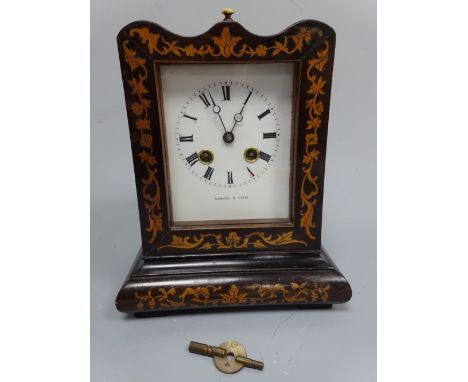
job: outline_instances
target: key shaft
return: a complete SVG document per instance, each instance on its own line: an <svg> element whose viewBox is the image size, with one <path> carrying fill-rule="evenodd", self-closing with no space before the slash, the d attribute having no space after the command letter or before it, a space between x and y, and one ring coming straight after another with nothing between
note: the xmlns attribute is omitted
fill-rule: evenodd
<svg viewBox="0 0 468 382"><path fill-rule="evenodd" d="M246 367L255 369L259 370L263 370L264 364L263 362L254 360L246 357L238 356L235 358L236 362L240 363Z"/></svg>
<svg viewBox="0 0 468 382"><path fill-rule="evenodd" d="M224 358L226 354L226 350L221 348L193 341L192 340L189 344L189 351L192 353L210 357L219 357Z"/></svg>

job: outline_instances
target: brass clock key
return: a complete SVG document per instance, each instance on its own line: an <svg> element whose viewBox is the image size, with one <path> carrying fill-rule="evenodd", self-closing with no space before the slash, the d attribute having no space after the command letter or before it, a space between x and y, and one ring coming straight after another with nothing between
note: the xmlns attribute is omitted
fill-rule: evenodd
<svg viewBox="0 0 468 382"><path fill-rule="evenodd" d="M221 371L225 373L234 373L240 371L244 366L247 367L259 370L263 370L263 362L247 358L247 354L244 346L238 342L230 340L232 341L225 341L217 347L204 344L199 342L191 341L189 345L189 352L214 358L215 366Z"/></svg>

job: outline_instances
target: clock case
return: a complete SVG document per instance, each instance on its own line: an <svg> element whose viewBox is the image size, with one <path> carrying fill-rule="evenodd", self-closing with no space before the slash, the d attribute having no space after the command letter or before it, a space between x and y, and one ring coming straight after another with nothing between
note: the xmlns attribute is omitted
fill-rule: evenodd
<svg viewBox="0 0 468 382"><path fill-rule="evenodd" d="M190 37L177 35L152 22L140 21L129 24L120 31L117 38L132 150L141 229L142 247L116 299L116 306L119 311L143 316L149 313L208 308L250 306L293 305L328 308L337 303L343 303L351 299L351 287L321 246L322 209L327 131L335 40L334 30L320 21L304 20L273 36L259 36L249 32L225 13L225 19L201 35ZM273 63L286 62L295 64L291 174L291 221L287 223L238 224L177 227L172 223L161 87L158 64L198 64Z"/></svg>

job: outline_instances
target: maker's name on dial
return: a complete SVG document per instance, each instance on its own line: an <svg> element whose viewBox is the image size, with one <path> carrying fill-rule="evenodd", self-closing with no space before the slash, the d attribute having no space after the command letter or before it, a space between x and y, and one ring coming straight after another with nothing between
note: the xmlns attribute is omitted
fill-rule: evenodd
<svg viewBox="0 0 468 382"><path fill-rule="evenodd" d="M214 197L214 200L226 201L227 200L245 200L249 198L247 195L240 195L238 196L222 196Z"/></svg>

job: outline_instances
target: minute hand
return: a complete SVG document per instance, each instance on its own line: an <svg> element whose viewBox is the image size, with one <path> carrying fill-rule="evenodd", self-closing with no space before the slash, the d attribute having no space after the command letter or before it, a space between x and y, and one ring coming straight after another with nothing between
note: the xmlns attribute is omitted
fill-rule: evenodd
<svg viewBox="0 0 468 382"><path fill-rule="evenodd" d="M246 99L243 104L242 108L241 108L240 112L234 115L234 124L230 132L232 133L238 122L241 122L243 118L242 114L245 107L252 93L250 91Z"/></svg>

